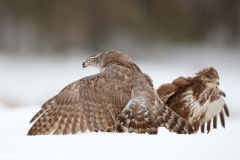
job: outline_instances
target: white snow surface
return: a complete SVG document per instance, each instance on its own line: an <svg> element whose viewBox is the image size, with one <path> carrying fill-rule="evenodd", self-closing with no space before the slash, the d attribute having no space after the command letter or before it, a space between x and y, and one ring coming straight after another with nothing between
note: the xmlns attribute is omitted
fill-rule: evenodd
<svg viewBox="0 0 240 160"><path fill-rule="evenodd" d="M236 160L240 159L240 102L239 98L240 80L240 51L227 49L208 47L190 48L164 49L148 52L148 58L132 60L146 73L153 79L155 88L164 83L169 83L179 76L192 76L200 70L206 67L212 67L216 68L220 76L220 89L226 93L227 97L224 99L229 107L230 117L225 117L226 127L225 129L221 126L218 118L218 129L211 129L209 134L180 135L170 132L164 128L160 128L157 135L121 133L105 133L101 132L95 133L88 132L75 135L59 136L48 135L46 136L25 136L31 126L28 122L40 108L42 104L60 91L65 86L74 81L84 77L99 72L94 68L90 68L82 69L82 62L88 57L74 54L68 57L62 58L51 56L33 57L19 56L15 57L7 54L0 55L0 125L1 129L0 148L0 159L108 159L195 159L223 159ZM159 52L177 52L179 55L171 56L167 54L163 57ZM89 53L90 56L95 53Z"/></svg>

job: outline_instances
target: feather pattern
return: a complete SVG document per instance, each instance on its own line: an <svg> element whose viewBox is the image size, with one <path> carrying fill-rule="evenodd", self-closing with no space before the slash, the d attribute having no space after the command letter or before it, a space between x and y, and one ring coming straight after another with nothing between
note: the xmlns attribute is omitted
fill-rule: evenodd
<svg viewBox="0 0 240 160"><path fill-rule="evenodd" d="M53 135L66 134L76 134L80 131L81 132L89 131L122 132L126 131L130 132L156 134L159 126L165 127L169 130L181 134L190 134L194 132L194 128L164 104L159 98L153 87L152 81L150 77L142 72L138 66L124 53L117 51L108 51L110 52L100 53L91 57L91 63L88 58L83 64L83 68L90 65L100 69L100 73L83 78L70 84L64 88L55 96L44 103L40 111L31 119L30 123L34 122L27 135L55 134Z"/></svg>
<svg viewBox="0 0 240 160"><path fill-rule="evenodd" d="M117 89L113 88L102 81L106 73L100 73L100 74L84 78L71 84L65 88L57 95L48 101L43 105L41 110L34 116L30 122L37 120L33 125L27 134L30 135L42 134L40 128L46 125L44 132L47 133L54 130L54 134L67 134L71 133L76 134L79 130L84 133L87 129L91 131L97 131L101 130L105 131L109 128L113 128L115 124L116 119L119 113L116 108L120 108L125 105L130 98L130 90L126 88L124 93L122 89L118 90L118 87L124 87L128 88L130 84L126 82L126 85L118 86L116 83ZM120 101L109 100L112 98L122 99ZM107 86L103 90L98 88L103 85ZM119 80L114 77L107 80L111 81L114 79ZM95 80L90 83L87 82L93 79ZM77 85L80 89L75 89ZM115 95L111 97L113 91ZM56 125L51 125L56 121ZM55 113L56 112L60 112L60 114ZM123 94L125 99L123 99ZM55 114L50 114L54 112Z"/></svg>
<svg viewBox="0 0 240 160"><path fill-rule="evenodd" d="M139 80L137 84L133 87L131 96L132 98L123 110L118 119L117 126L117 130L120 132L128 131L129 132L144 133L146 132L150 134L157 134L158 130L158 126L166 127L169 131L178 133L179 134L190 134L194 133L193 127L180 117L168 107L166 107L164 103L160 100L155 90L152 89L152 87Z"/></svg>
<svg viewBox="0 0 240 160"><path fill-rule="evenodd" d="M226 96L225 93L218 88L217 85L219 79L217 71L213 68L206 68L197 73L196 77L187 77L189 78L180 77L176 79L171 83L161 85L157 90L158 95L164 102L168 106L175 112L189 123L194 126L196 133L201 125L201 132L204 133L205 123L207 123L207 131L210 132L211 125L211 118L213 122L213 128L217 128L217 116L219 113L222 126L225 127L224 115L222 111L223 108L227 116L229 116L228 108L223 98Z"/></svg>

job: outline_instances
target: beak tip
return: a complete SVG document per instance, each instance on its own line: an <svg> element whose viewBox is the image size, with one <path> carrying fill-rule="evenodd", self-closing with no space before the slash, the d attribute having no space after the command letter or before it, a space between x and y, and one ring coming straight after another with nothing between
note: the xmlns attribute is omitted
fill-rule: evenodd
<svg viewBox="0 0 240 160"><path fill-rule="evenodd" d="M82 67L85 68L86 67L86 63L84 62L83 61Z"/></svg>

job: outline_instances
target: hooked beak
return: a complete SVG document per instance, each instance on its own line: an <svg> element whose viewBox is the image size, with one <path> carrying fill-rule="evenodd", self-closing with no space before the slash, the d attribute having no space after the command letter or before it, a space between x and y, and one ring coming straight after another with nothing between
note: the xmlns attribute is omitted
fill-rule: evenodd
<svg viewBox="0 0 240 160"><path fill-rule="evenodd" d="M219 85L220 83L219 84L219 79L216 79L216 84Z"/></svg>
<svg viewBox="0 0 240 160"><path fill-rule="evenodd" d="M84 68L88 66L88 64L85 60L85 62L83 62L82 67Z"/></svg>

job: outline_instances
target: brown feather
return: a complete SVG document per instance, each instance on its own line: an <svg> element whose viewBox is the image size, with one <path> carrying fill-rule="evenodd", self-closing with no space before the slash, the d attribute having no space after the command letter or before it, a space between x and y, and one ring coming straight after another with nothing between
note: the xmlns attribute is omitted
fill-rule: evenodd
<svg viewBox="0 0 240 160"><path fill-rule="evenodd" d="M225 128L225 121L223 112L221 110L220 115L220 120L223 127Z"/></svg>
<svg viewBox="0 0 240 160"><path fill-rule="evenodd" d="M160 86L157 90L157 92L159 96L164 103L168 103L167 102L173 94L175 94L179 89L180 88L173 84L168 83L170 84L164 84Z"/></svg>
<svg viewBox="0 0 240 160"><path fill-rule="evenodd" d="M209 133L211 128L211 118L207 123L207 133Z"/></svg>
<svg viewBox="0 0 240 160"><path fill-rule="evenodd" d="M67 112L66 107L63 107L62 114L60 117L61 117L60 121L54 133L52 134L57 135L63 134L62 133L64 128L67 120Z"/></svg>
<svg viewBox="0 0 240 160"><path fill-rule="evenodd" d="M201 126L201 133L204 133L205 125L205 124L204 122Z"/></svg>
<svg viewBox="0 0 240 160"><path fill-rule="evenodd" d="M87 123L86 116L87 112L86 114L87 111L85 111L84 106L84 102L82 102L79 108L80 110L79 109L80 115L80 130L83 134L87 129Z"/></svg>
<svg viewBox="0 0 240 160"><path fill-rule="evenodd" d="M71 133L73 134L77 134L78 133L80 129L80 125L79 116L78 106L75 105L77 104L73 105L73 111L72 111L74 115L73 118L73 122L72 129Z"/></svg>
<svg viewBox="0 0 240 160"><path fill-rule="evenodd" d="M63 130L63 135L69 134L71 131L73 123L73 115L72 106L69 106L68 111L66 124L64 129Z"/></svg>
<svg viewBox="0 0 240 160"><path fill-rule="evenodd" d="M225 93L218 88L217 85L219 78L217 71L213 68L206 68L197 73L196 77L187 77L189 78L179 77L171 83L161 85L157 90L159 96L168 107L172 109L175 113L186 120L190 124L195 127L195 132L199 131L198 130L199 126L201 126L201 132L204 132L204 125L206 121L208 122L207 131L210 132L210 128L209 123L211 123L211 119L213 118L213 128L217 128L217 114L219 114L219 109L224 108L226 115L229 115L228 109L226 104L220 106L224 102L221 96L226 97ZM221 113L220 116L221 119Z"/></svg>
<svg viewBox="0 0 240 160"><path fill-rule="evenodd" d="M125 108L121 115L120 115L118 119L117 128L121 128L117 131L121 132L127 128L130 133L133 131L139 133L144 133L146 132L150 134L157 134L158 130L157 131L158 126L162 126L166 127L169 131L178 133L179 134L194 133L194 130L191 125L190 125L183 120L177 115L173 112L169 108L164 106L160 101L155 91L150 92L148 91L148 87L143 87L143 82L142 84L140 80L138 84L142 86L141 87L137 85L136 84L136 88L133 88L134 96L134 97L127 108ZM135 117L138 115L138 112L142 112L144 119L138 118ZM157 105L155 104L154 100L157 100ZM148 97L144 99L143 99L139 97ZM139 128L139 126L142 126L142 129ZM123 128L119 127L119 126L123 126ZM143 107L146 106L148 107Z"/></svg>
<svg viewBox="0 0 240 160"><path fill-rule="evenodd" d="M67 134L71 133L76 135L79 131L84 132L88 129L90 131L115 131L117 126L117 132L127 131L130 132L156 134L159 126L165 127L171 131L182 134L190 133L194 132L193 127L180 117L168 108L161 102L153 88L152 81L148 75L142 73L139 67L131 61L131 59L125 54L118 51L109 51L99 55L101 60L97 60L102 70L99 74L97 74L83 78L70 84L61 90L60 93L55 96L44 104L39 112L34 116L30 122L34 122L33 126L29 129L28 135L47 134ZM131 99L135 99L133 102L126 106Z"/></svg>
<svg viewBox="0 0 240 160"><path fill-rule="evenodd" d="M226 104L224 104L223 108L224 108L225 113L229 118L229 113L228 108Z"/></svg>
<svg viewBox="0 0 240 160"><path fill-rule="evenodd" d="M213 117L213 128L217 128L217 115Z"/></svg>
<svg viewBox="0 0 240 160"><path fill-rule="evenodd" d="M144 73L143 72L144 77L149 85L152 87L154 87L153 84L153 82L149 75L148 75Z"/></svg>
<svg viewBox="0 0 240 160"><path fill-rule="evenodd" d="M183 77L179 77L173 81L172 84L173 84L180 88L185 88L190 86L191 84L190 79L188 79Z"/></svg>

